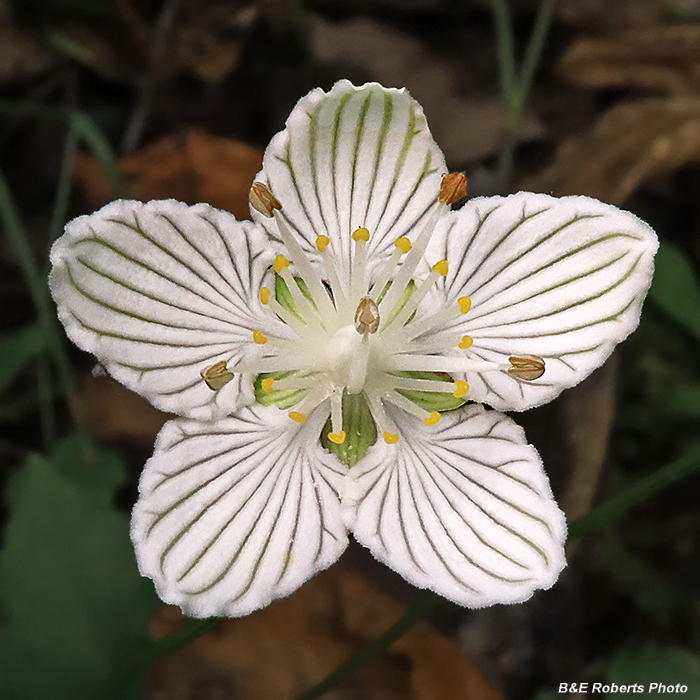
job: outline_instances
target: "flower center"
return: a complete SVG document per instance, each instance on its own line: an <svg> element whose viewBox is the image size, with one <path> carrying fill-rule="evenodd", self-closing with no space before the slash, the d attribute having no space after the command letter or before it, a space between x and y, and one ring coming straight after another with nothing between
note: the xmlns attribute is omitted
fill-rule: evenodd
<svg viewBox="0 0 700 700"><path fill-rule="evenodd" d="M279 203L264 185L256 182L250 195L253 206L274 219L291 260L281 254L274 260L275 289L261 288L260 301L293 331L294 339L266 336L263 329L255 329L252 336L261 353L230 368L221 362L201 374L212 389L217 389L237 372L256 374L256 400L288 409L290 419L303 423L308 413L325 403L331 416L323 437L335 445L346 443L349 427L344 415L352 411L371 425L372 443L379 431L388 444L397 443L400 435L386 407L392 405L432 425L438 424L442 411L457 408L465 403L469 388L466 381L453 379L452 374L493 371L519 372L527 380L541 375L545 365L532 355L507 365L470 358L471 336L440 338L433 333L452 320L470 311L471 301L467 296L431 315L416 316L420 303L436 282L448 274L448 261L438 260L420 283L413 281L439 219L447 213L455 195L439 198L427 221L413 243L406 237L398 238L382 269L371 274L368 264L369 230L363 227L353 231L353 251L348 263L333 254L330 238L321 234L315 242L322 262L322 271L312 263L288 228Z"/></svg>

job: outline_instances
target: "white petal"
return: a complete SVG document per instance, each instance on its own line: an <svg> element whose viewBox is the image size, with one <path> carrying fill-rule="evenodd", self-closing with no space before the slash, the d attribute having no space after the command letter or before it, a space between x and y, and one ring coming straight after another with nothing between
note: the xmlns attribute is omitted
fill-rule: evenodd
<svg viewBox="0 0 700 700"><path fill-rule="evenodd" d="M319 435L327 415L318 410L300 427L275 407L242 409L236 416L213 423L180 420L167 423L158 438L154 455L147 463L140 482L140 496L132 516L132 534L141 573L152 578L163 601L181 606L186 613L195 617L244 615L296 590L309 577L333 563L347 546L347 532L341 520L338 492L347 469L320 445Z"/></svg>
<svg viewBox="0 0 700 700"><path fill-rule="evenodd" d="M454 304L461 295L472 298L472 310L442 327L436 337L454 336L456 344L464 334L475 340L467 357L508 364L509 356L534 354L545 359L545 373L539 380L525 381L502 372L469 375L470 398L502 410L523 410L550 401L565 388L575 385L605 361L615 346L636 328L653 272L653 258L659 243L650 227L630 213L587 197L573 196L558 199L543 194L521 193L507 197L476 198L442 224L432 240L428 256L447 259L451 268L447 278L436 287L428 304L432 311L437 305Z"/></svg>
<svg viewBox="0 0 700 700"><path fill-rule="evenodd" d="M430 589L462 605L476 608L493 604L518 602L529 598L535 589L551 587L565 564L563 547L566 531L564 516L555 503L538 454L526 441L522 429L502 414L473 406L444 415L438 426L430 429L414 418L395 414L402 439L395 445L378 444L351 470L344 497L344 515L355 537L377 557L418 587Z"/></svg>
<svg viewBox="0 0 700 700"><path fill-rule="evenodd" d="M391 250L394 241L418 228L437 201L442 176L446 171L443 155L432 138L421 107L405 89L388 89L374 82L358 87L343 79L326 94L319 88L300 100L288 118L285 130L276 135L268 147L258 180L267 184L283 206L282 214L311 257L318 259L315 240L321 234L330 237L332 250L342 261L341 279L347 283L352 247L351 233L361 226L371 231L368 252L370 269L376 269ZM279 237L274 222L253 210L253 217L274 237Z"/></svg>
<svg viewBox="0 0 700 700"><path fill-rule="evenodd" d="M232 215L200 203L191 207L173 200L148 202L116 201L96 213L73 220L52 249L50 287L69 337L82 348L95 354L115 378L146 397L161 410L205 420L231 413L237 406L243 386L241 375L217 392L210 390L199 375L201 370L224 360L231 365L254 350L253 329L284 335L285 327L263 308L258 297L263 277L273 256L265 233L248 222L237 222Z"/></svg>

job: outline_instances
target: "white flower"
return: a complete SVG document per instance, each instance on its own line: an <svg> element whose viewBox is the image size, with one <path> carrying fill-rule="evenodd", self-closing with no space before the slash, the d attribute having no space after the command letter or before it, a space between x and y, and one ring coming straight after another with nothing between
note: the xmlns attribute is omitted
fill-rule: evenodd
<svg viewBox="0 0 700 700"><path fill-rule="evenodd" d="M449 206L459 195L459 178L450 177L421 110L406 91L340 82L328 93L317 89L301 100L269 147L252 194L254 223L236 221L232 215L203 204L118 201L70 223L52 252L51 288L68 335L81 347L94 353L112 375L162 409L184 416L165 425L144 471L131 531L141 572L153 579L162 598L195 616L242 615L296 589L306 579L335 561L346 547L348 532L411 582L469 607L526 600L535 589L551 587L564 565L565 521L554 500L538 455L509 417L480 407L519 411L547 402L591 373L636 326L651 276L656 239L649 227L632 215L592 199L529 194L473 199L457 212Z"/></svg>

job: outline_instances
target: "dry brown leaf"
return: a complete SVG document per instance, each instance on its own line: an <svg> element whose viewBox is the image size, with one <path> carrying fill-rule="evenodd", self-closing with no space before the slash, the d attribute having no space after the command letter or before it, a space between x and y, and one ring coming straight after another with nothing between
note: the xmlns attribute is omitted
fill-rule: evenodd
<svg viewBox="0 0 700 700"><path fill-rule="evenodd" d="M78 398L80 410L88 430L91 434L100 440L111 442L125 442L141 445L152 445L158 432L169 416L156 409L144 399L126 388L110 377L99 376L88 378L83 385Z"/></svg>
<svg viewBox="0 0 700 700"><path fill-rule="evenodd" d="M342 564L338 564L308 582L292 595L246 617L226 621L191 645L156 665L152 680L154 700L205 700L209 698L249 700L289 699L319 681L362 647L375 639L403 615L406 608L364 575ZM438 633L428 623L420 623L394 644L389 653L376 658L326 696L330 700L504 700L486 682L478 669L462 653L454 643ZM151 634L157 639L174 630L182 623L182 616L176 608L164 608L151 621ZM409 663L395 663L397 656Z"/></svg>
<svg viewBox="0 0 700 700"><path fill-rule="evenodd" d="M615 204L621 204L644 182L673 172L686 165L700 160L700 97L677 97L668 99L648 99L616 106L604 114L590 131L565 141L558 148L554 162L541 174L520 184L522 189L552 193L556 195L585 194Z"/></svg>
<svg viewBox="0 0 700 700"><path fill-rule="evenodd" d="M459 94L453 66L447 61L429 52L418 39L393 27L370 18L359 17L337 23L317 17L313 19L312 48L314 55L323 62L349 64L361 68L368 76L386 86L407 87L413 96L423 107L435 139L451 163L467 163L497 152L501 144L504 128L502 102L498 93L467 99ZM529 111L525 113L519 132L519 139L524 140L541 137L543 132L541 124Z"/></svg>
<svg viewBox="0 0 700 700"><path fill-rule="evenodd" d="M678 25L643 28L617 35L582 39L573 44L564 55L559 66L560 73L565 80L573 84L594 88L617 87L635 87L672 95L687 94L700 94L700 25Z"/></svg>
<svg viewBox="0 0 700 700"><path fill-rule="evenodd" d="M119 166L126 179L129 197L143 201L154 199L173 198L189 203L206 202L214 206L232 212L238 219L249 218L248 193L255 176L262 168L262 151L243 143L211 135L202 130L194 128L189 130L184 138L165 137L134 154L120 159ZM90 153L79 153L76 160L75 175L77 181L83 186L88 203L96 207L102 206L113 198L111 187L97 161Z"/></svg>

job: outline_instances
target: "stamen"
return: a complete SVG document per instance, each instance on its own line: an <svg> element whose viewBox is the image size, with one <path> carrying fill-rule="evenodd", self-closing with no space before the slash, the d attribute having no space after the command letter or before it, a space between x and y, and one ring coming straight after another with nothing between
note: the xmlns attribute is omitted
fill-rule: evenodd
<svg viewBox="0 0 700 700"><path fill-rule="evenodd" d="M280 270L280 277L284 280L296 306L298 312L301 316L304 323L308 325L312 325L318 328L320 325L320 320L316 311L307 297L302 293L296 280L287 266L283 266ZM334 314L328 315L326 319L332 318Z"/></svg>
<svg viewBox="0 0 700 700"><path fill-rule="evenodd" d="M330 395L331 409L331 421L332 429L336 435L342 433L343 424L342 403L342 390L336 390Z"/></svg>
<svg viewBox="0 0 700 700"><path fill-rule="evenodd" d="M268 340L264 334L259 330L254 330L253 333L253 338L255 342L256 343L261 345L265 344L269 341Z"/></svg>
<svg viewBox="0 0 700 700"><path fill-rule="evenodd" d="M469 311L471 307L471 298L464 296L457 299L458 303L451 307L446 308L433 315L414 322L404 327L406 334L406 341L409 341L436 328L444 327L450 321Z"/></svg>
<svg viewBox="0 0 700 700"><path fill-rule="evenodd" d="M267 186L259 182L254 182L249 193L249 201L252 207L268 218L273 218L274 210L282 208L280 202L276 199Z"/></svg>
<svg viewBox="0 0 700 700"><path fill-rule="evenodd" d="M382 404L382 401L377 391L365 391L365 396L369 405L372 415L378 428L383 434L385 441L389 444L395 444L399 439L398 434L394 433L395 428L392 422L389 418ZM390 436L390 439L386 436Z"/></svg>
<svg viewBox="0 0 700 700"><path fill-rule="evenodd" d="M456 372L462 373L469 372L484 372L508 369L508 365L480 360L472 360L465 357L433 355L394 355L391 359L391 371L430 371L451 373Z"/></svg>
<svg viewBox="0 0 700 700"><path fill-rule="evenodd" d="M290 419L301 424L306 421L306 413L296 411L292 411L288 414Z"/></svg>
<svg viewBox="0 0 700 700"><path fill-rule="evenodd" d="M279 275L283 269L289 266L289 262L286 257L282 255L278 255L275 259L273 266L274 271Z"/></svg>
<svg viewBox="0 0 700 700"><path fill-rule="evenodd" d="M541 357L533 355L524 355L520 356L512 356L508 358L512 366L508 369L508 373L514 376L527 381L532 381L541 377L545 371L545 362Z"/></svg>
<svg viewBox="0 0 700 700"><path fill-rule="evenodd" d="M462 398L468 393L470 388L468 383L462 380L458 380L455 382L456 388L453 394L457 398Z"/></svg>
<svg viewBox="0 0 700 700"><path fill-rule="evenodd" d="M407 254L411 249L411 242L407 237L403 236L396 240L394 244L403 254Z"/></svg>
<svg viewBox="0 0 700 700"><path fill-rule="evenodd" d="M273 388L274 380L273 378L266 378L261 381L261 386L263 390L268 394L272 394L274 390Z"/></svg>
<svg viewBox="0 0 700 700"><path fill-rule="evenodd" d="M409 413L423 420L427 420L431 418L432 414L425 410L401 394L391 389L385 396L385 400L391 403Z"/></svg>
<svg viewBox="0 0 700 700"><path fill-rule="evenodd" d="M433 271L446 278L449 269L447 260L442 260L432 266L432 271Z"/></svg>
<svg viewBox="0 0 700 700"><path fill-rule="evenodd" d="M394 242L395 247L390 256L382 271L373 284L368 294L377 302L379 296L392 276L402 255L408 253L411 249L411 241L406 237L401 237Z"/></svg>
<svg viewBox="0 0 700 700"><path fill-rule="evenodd" d="M355 230L352 237L356 244L356 248L354 257L352 261L351 280L350 299L354 300L366 292L366 257L367 243L369 240L369 230L363 227Z"/></svg>
<svg viewBox="0 0 700 700"><path fill-rule="evenodd" d="M301 423L305 421L308 414L312 412L317 407L327 398L329 392L322 389L316 389L311 391L296 405L295 410L288 414L291 419L297 422Z"/></svg>
<svg viewBox="0 0 700 700"><path fill-rule="evenodd" d="M294 263L299 274L304 280L308 286L309 291L314 302L319 309L323 317L328 318L334 316L335 310L326 290L318 273L313 267L306 254L290 231L281 215L275 211L275 220L282 240Z"/></svg>
<svg viewBox="0 0 700 700"><path fill-rule="evenodd" d="M452 393L456 385L452 382L426 379L419 378L396 376L390 376L391 386L396 389L402 389L412 391L421 391L439 393Z"/></svg>
<svg viewBox="0 0 700 700"><path fill-rule="evenodd" d="M462 338L462 339L458 345L458 347L462 349L466 349L470 348L473 344L473 339L471 336L465 335Z"/></svg>
<svg viewBox="0 0 700 700"><path fill-rule="evenodd" d="M392 324L395 329L400 329L410 317L417 309L419 304L429 291L431 286L441 277L446 277L448 270L448 264L446 260L441 260L433 266L429 275L418 287L404 306L396 315L385 324L384 328Z"/></svg>
<svg viewBox="0 0 700 700"><path fill-rule="evenodd" d="M267 287L262 287L260 291L260 300L263 305L267 305L269 303L271 292Z"/></svg>
<svg viewBox="0 0 700 700"><path fill-rule="evenodd" d="M234 379L235 374L228 370L226 361L221 361L201 371L200 375L204 380L208 387L213 391L219 390L229 382Z"/></svg>
<svg viewBox="0 0 700 700"><path fill-rule="evenodd" d="M336 444L343 444L346 438L346 432L342 430L338 432L330 432L326 435L330 441Z"/></svg>
<svg viewBox="0 0 700 700"><path fill-rule="evenodd" d="M360 300L355 313L354 322L356 331L361 335L372 334L376 333L379 327L380 320L379 311L377 305L371 297L365 296Z"/></svg>
<svg viewBox="0 0 700 700"><path fill-rule="evenodd" d="M384 312L392 311L402 296L405 289L416 270L424 254L439 219L447 213L447 207L439 203L433 210L426 224L410 250L385 297L380 304L380 312L384 308L383 317L388 319L391 315Z"/></svg>
<svg viewBox="0 0 700 700"><path fill-rule="evenodd" d="M343 315L346 307L346 297L336 269L333 257L327 248L330 243L330 239L324 235L320 235L316 241L316 245L321 255L328 278L336 307Z"/></svg>
<svg viewBox="0 0 700 700"><path fill-rule="evenodd" d="M441 415L438 411L433 411L429 417L424 419L424 423L428 426L433 426L437 424L441 419Z"/></svg>
<svg viewBox="0 0 700 700"><path fill-rule="evenodd" d="M440 203L444 205L451 205L466 196L467 192L467 182L465 174L460 172L443 175L439 197Z"/></svg>

